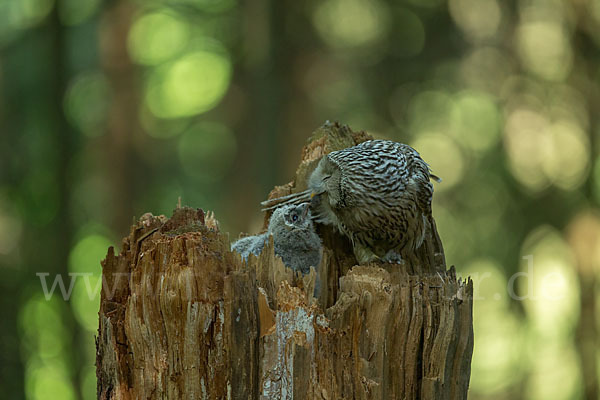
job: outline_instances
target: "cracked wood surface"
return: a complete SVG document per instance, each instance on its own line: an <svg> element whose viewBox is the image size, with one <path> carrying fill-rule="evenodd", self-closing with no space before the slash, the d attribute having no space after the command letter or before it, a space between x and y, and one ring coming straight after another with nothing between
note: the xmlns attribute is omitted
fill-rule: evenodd
<svg viewBox="0 0 600 400"><path fill-rule="evenodd" d="M454 268L447 270L440 239L434 230L412 262L405 265L385 264L357 265L346 240L323 226L319 229L326 248L318 272L321 283L317 299L312 296L317 275L314 271L303 277L286 268L274 254L272 239L258 257L251 256L247 264L230 252L228 235L220 231L215 218L198 209L176 208L171 218L146 214L132 227L117 256L111 247L103 264L103 283L97 343L98 399L463 399L467 397L473 344L472 321L472 281L457 279ZM305 147L295 182L303 182L322 154L368 139L368 135L336 124L325 124ZM272 196L303 190L302 184L291 183L274 189Z"/></svg>

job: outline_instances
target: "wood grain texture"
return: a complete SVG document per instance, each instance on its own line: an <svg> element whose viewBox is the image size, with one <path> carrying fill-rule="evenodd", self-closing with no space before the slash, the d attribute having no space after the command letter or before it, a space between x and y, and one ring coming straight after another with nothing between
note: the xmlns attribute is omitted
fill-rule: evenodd
<svg viewBox="0 0 600 400"><path fill-rule="evenodd" d="M98 399L464 399L467 395L473 346L472 315L472 281L457 279L454 268L446 269L441 241L434 230L414 258L404 265L388 264L356 265L350 246L345 239L324 227L319 228L325 247L321 265L306 276L297 275L274 256L272 239L258 257L252 255L246 263L230 252L228 235L219 231L216 220L202 211L184 207L176 209L170 219L146 214L133 226L118 256L111 247L103 264L103 283L97 344ZM314 161L327 152L367 139L369 135L335 124L328 124L318 130L303 151L303 158L295 182L273 189L272 197L304 189L301 183L314 166ZM321 282L319 294L313 296L317 273Z"/></svg>

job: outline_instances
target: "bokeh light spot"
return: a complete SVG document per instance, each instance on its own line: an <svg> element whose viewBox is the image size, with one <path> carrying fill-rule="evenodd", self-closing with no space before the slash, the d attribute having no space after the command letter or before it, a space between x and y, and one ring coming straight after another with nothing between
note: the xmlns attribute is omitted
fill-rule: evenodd
<svg viewBox="0 0 600 400"><path fill-rule="evenodd" d="M67 347L63 336L59 335L57 331L61 331L61 329L43 329L37 333L38 338L37 344L38 356L42 359L50 359L59 356L61 352L65 351Z"/></svg>
<svg viewBox="0 0 600 400"><path fill-rule="evenodd" d="M415 137L427 132L437 132L450 133L455 128L460 117L459 110L450 95L441 91L428 90L419 93L411 99L408 108L409 131Z"/></svg>
<svg viewBox="0 0 600 400"><path fill-rule="evenodd" d="M92 273L99 276L101 272L101 267L100 263L104 258L106 256L107 250L112 244L106 237L94 234L83 238L74 246L69 255L69 271L77 273Z"/></svg>
<svg viewBox="0 0 600 400"><path fill-rule="evenodd" d="M474 309L478 312L494 310L508 305L508 297L506 293L506 279L501 267L495 262L489 259L477 259L472 261L463 269L461 269L461 275L468 276L473 280L474 293L473 297L477 304ZM500 294L499 298L494 297L496 294Z"/></svg>
<svg viewBox="0 0 600 400"><path fill-rule="evenodd" d="M64 400L76 399L75 391L65 366L59 362L43 362L45 363L30 362L27 366L25 372L26 394L28 399L33 400L59 399Z"/></svg>
<svg viewBox="0 0 600 400"><path fill-rule="evenodd" d="M525 67L535 74L542 78L552 81L561 81L565 79L571 70L572 62L572 54L571 45L565 28L558 23L546 21L538 21L523 23L517 32L519 54Z"/></svg>
<svg viewBox="0 0 600 400"><path fill-rule="evenodd" d="M438 175L442 178L442 182L435 185L435 190L441 192L449 189L462 180L464 174L465 162L460 149L450 137L437 134L418 136L411 146L418 150L421 156L430 166L434 174Z"/></svg>
<svg viewBox="0 0 600 400"><path fill-rule="evenodd" d="M532 347L534 347L535 356L532 361L532 373L530 377L527 381L527 385L524 391L525 398L532 399L557 400L568 400L579 398L578 394L581 386L580 377L580 362L578 357L570 343L540 343L539 338L534 335L529 339L533 342Z"/></svg>
<svg viewBox="0 0 600 400"><path fill-rule="evenodd" d="M232 165L236 152L236 139L234 133L222 124L205 122L197 124L184 133L179 141L178 147L180 160L185 172L189 175L197 178L205 182L213 182L222 179Z"/></svg>
<svg viewBox="0 0 600 400"><path fill-rule="evenodd" d="M516 179L528 188L535 191L540 191L549 185L549 181L541 167L545 157L550 157L552 143L550 137L544 133L547 130L549 123L545 117L533 111L525 109L519 109L510 114L505 125L505 147L508 154L511 170Z"/></svg>
<svg viewBox="0 0 600 400"><path fill-rule="evenodd" d="M107 79L102 73L96 72L89 72L78 75L71 83L66 93L64 105L67 116L70 122L78 128L81 132L90 137L101 136L104 132L104 127L108 112L110 101L110 90Z"/></svg>
<svg viewBox="0 0 600 400"><path fill-rule="evenodd" d="M75 316L80 325L89 332L96 332L98 328L98 312L100 305L100 295L102 288L100 275L77 276L70 301ZM120 279L127 279L122 277ZM111 288L105 288L108 290Z"/></svg>
<svg viewBox="0 0 600 400"><path fill-rule="evenodd" d="M147 107L142 107L140 111L140 121L146 133L150 136L157 139L169 139L182 133L189 125L189 120L184 118L178 119L164 119L156 117Z"/></svg>
<svg viewBox="0 0 600 400"><path fill-rule="evenodd" d="M500 140L500 118L498 110L491 96L481 92L469 91L458 94L456 100L456 104L460 112L460 125L455 131L461 144L462 144L474 151L482 151L490 148Z"/></svg>
<svg viewBox="0 0 600 400"><path fill-rule="evenodd" d="M107 249L112 243L106 238L99 235L91 235L85 237L78 242L71 251L69 258L69 272L81 274L72 277L75 281L70 303L79 324L85 329L92 332L98 329L98 311L100 303L100 293L102 288L101 281L101 260L105 257Z"/></svg>
<svg viewBox="0 0 600 400"><path fill-rule="evenodd" d="M75 399L75 392L69 374L70 368L68 362L70 355L68 351L72 339L69 331L62 317L61 307L65 307L61 297L55 294L47 301L41 293L36 293L27 300L18 312L18 320L22 349L25 362L25 390L27 399Z"/></svg>
<svg viewBox="0 0 600 400"><path fill-rule="evenodd" d="M449 5L450 13L458 26L470 39L477 40L485 39L491 37L497 32L501 19L501 13L500 8L496 0L450 0Z"/></svg>
<svg viewBox="0 0 600 400"><path fill-rule="evenodd" d="M208 51L195 51L167 65L159 67L153 72L149 80L146 96L146 101L149 108L156 116L163 118L173 118L189 116L207 111L215 106L221 99L227 90L231 77L231 63L225 55Z"/></svg>
<svg viewBox="0 0 600 400"><path fill-rule="evenodd" d="M5 255L10 253L16 248L20 241L23 228L22 221L14 215L12 215L0 208L0 255Z"/></svg>
<svg viewBox="0 0 600 400"><path fill-rule="evenodd" d="M327 0L319 4L314 15L314 22L318 32L327 44L334 48L347 48L368 45L379 40L387 33L389 26L389 17L386 5L378 0Z"/></svg>
<svg viewBox="0 0 600 400"><path fill-rule="evenodd" d="M50 12L54 4L54 0L4 0L0 2L0 38L6 40L17 31L32 27L42 21Z"/></svg>
<svg viewBox="0 0 600 400"><path fill-rule="evenodd" d="M189 39L190 33L186 22L169 13L161 12L155 12L143 15L136 20L131 29L128 38L128 47L133 60L141 64L150 65L155 65L171 58L184 48Z"/></svg>
<svg viewBox="0 0 600 400"><path fill-rule="evenodd" d="M587 174L589 167L589 140L585 133L575 124L568 122L559 122L552 125L550 133L553 145L552 150L552 157L544 158L542 167L547 176L552 180L555 185L563 189L570 190L578 188L583 182Z"/></svg>
<svg viewBox="0 0 600 400"><path fill-rule="evenodd" d="M590 117L589 106L585 97L581 91L572 86L563 84L552 85L547 100L549 103L549 111L555 120L562 120L576 125L582 129L588 130L590 126Z"/></svg>
<svg viewBox="0 0 600 400"><path fill-rule="evenodd" d="M478 259L472 261L461 271L461 275L473 278L474 296L473 310L475 349L472 364L472 386L474 391L487 394L496 392L516 382L519 375L514 372L519 368L522 344L519 333L522 329L517 318L509 308L509 299L506 288L507 281L500 265L491 259Z"/></svg>
<svg viewBox="0 0 600 400"><path fill-rule="evenodd" d="M494 94L499 93L503 85L513 69L513 63L507 56L507 54L494 47L489 46L477 48L467 56L462 59L460 67L461 80L465 82L467 86Z"/></svg>
<svg viewBox="0 0 600 400"><path fill-rule="evenodd" d="M44 360L59 356L69 339L66 328L63 324L59 301L63 301L60 295L55 293L56 295L47 300L41 295L35 295L28 299L19 312L19 327L22 334L22 340L29 355L38 357ZM49 288L52 285L53 277L48 275L47 279Z"/></svg>
<svg viewBox="0 0 600 400"><path fill-rule="evenodd" d="M583 182L589 170L590 159L589 150L589 140L584 132L571 121L559 121L553 124L542 114L526 109L517 109L509 115L505 128L505 144L513 174L525 186L535 191L539 191L552 184L567 190L577 189Z"/></svg>
<svg viewBox="0 0 600 400"><path fill-rule="evenodd" d="M574 272L574 260L569 248L559 233L549 226L540 226L532 231L524 241L521 253L524 258L521 261L521 275L513 280L518 288L517 294L518 298L523 300L523 305L536 332L540 337L557 338L565 338L570 335L579 315L579 290Z"/></svg>

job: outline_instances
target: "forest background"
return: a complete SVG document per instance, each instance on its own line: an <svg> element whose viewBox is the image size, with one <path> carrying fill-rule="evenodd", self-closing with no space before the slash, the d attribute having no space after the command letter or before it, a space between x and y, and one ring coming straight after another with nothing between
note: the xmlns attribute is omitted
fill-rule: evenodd
<svg viewBox="0 0 600 400"><path fill-rule="evenodd" d="M257 233L264 220L258 206L274 185L289 181L300 158L300 149L313 130L329 119L416 147L444 182L436 184L433 209L449 264L475 281L475 340L470 399L598 399L598 274L600 270L600 141L600 0L326 0L322 1L258 0L0 0L0 393L10 399L95 399L96 391L94 336L98 326L100 264L109 245L119 246L133 219L147 212L170 215L180 196L184 204L214 211L223 229L236 238L239 232Z"/></svg>

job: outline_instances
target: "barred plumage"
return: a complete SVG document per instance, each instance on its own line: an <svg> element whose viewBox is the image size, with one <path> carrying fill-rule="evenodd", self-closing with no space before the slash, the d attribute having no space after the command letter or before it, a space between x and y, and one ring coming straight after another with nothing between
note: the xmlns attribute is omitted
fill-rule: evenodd
<svg viewBox="0 0 600 400"><path fill-rule="evenodd" d="M323 157L309 179L307 191L263 202L266 210L284 204L297 204L310 201L312 213L317 222L334 226L351 240L357 260L362 263L380 258L389 261L395 261L405 252L411 252L420 247L429 226L433 188L430 179L440 179L430 173L428 165L413 148L407 145L387 140L369 140L358 145L330 153Z"/></svg>

